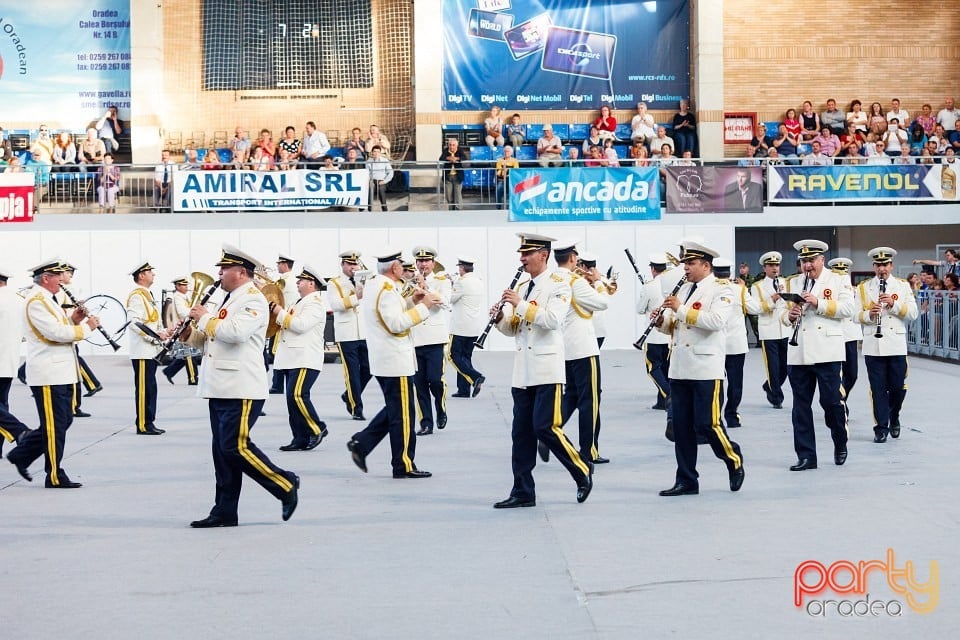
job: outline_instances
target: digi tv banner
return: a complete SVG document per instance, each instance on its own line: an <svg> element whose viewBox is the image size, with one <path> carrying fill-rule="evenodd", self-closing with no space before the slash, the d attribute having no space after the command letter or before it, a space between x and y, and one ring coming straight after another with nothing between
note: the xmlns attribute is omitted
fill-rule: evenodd
<svg viewBox="0 0 960 640"><path fill-rule="evenodd" d="M632 108L641 100L653 109L675 109L679 100L690 94L689 60L690 28L690 0L442 0L443 53L443 110L486 110L495 103L505 110L537 109L542 110L595 109L604 103L615 108Z"/></svg>
<svg viewBox="0 0 960 640"><path fill-rule="evenodd" d="M801 166L772 166L769 172L769 192L771 202L821 201L894 200L918 200L957 201L957 177L960 172L960 161L951 164L933 165L839 165L823 167Z"/></svg>
<svg viewBox="0 0 960 640"><path fill-rule="evenodd" d="M521 222L570 221L657 220L661 218L658 170L650 167L638 168L575 167L564 168L514 169L510 171L510 207L509 220Z"/></svg>

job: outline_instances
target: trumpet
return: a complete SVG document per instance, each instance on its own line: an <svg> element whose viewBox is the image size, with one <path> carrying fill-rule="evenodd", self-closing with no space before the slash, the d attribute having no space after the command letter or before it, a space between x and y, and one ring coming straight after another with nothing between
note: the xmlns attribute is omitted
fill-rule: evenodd
<svg viewBox="0 0 960 640"><path fill-rule="evenodd" d="M408 297L416 293L425 294L432 293L427 286L423 276L420 272L416 272L413 278L406 283L401 291L402 297ZM447 311L451 310L451 305L447 302L442 301L437 305L441 309Z"/></svg>
<svg viewBox="0 0 960 640"><path fill-rule="evenodd" d="M791 338L788 343L791 346L798 346L798 338L802 323L803 315L802 311L804 306L803 303L799 303L801 308L801 314L793 324L793 333ZM815 280L808 275L806 275L804 283L803 292L809 292L813 287Z"/></svg>
<svg viewBox="0 0 960 640"><path fill-rule="evenodd" d="M613 271L612 265L607 272L607 276L594 274L590 269L585 268L581 265L574 267L574 273L586 279L591 285L598 280L606 289L609 295L613 295L617 291L618 287L617 279L620 273Z"/></svg>
<svg viewBox="0 0 960 640"><path fill-rule="evenodd" d="M878 339L883 337L882 328L882 315L885 305L882 301L877 314L875 332L874 337ZM879 291L880 297L886 293L886 279L879 279Z"/></svg>
<svg viewBox="0 0 960 640"><path fill-rule="evenodd" d="M89 311L84 307L82 303L78 302L74 296L67 287L60 285L61 289L74 306L82 312L85 317L90 315ZM96 328L102 335L114 351L118 351L120 349L120 345L105 331L103 327L98 325Z"/></svg>
<svg viewBox="0 0 960 640"><path fill-rule="evenodd" d="M659 321L665 307L662 305L657 308L655 315L651 319L647 327L644 332L640 337L633 345L637 350L642 350L649 335ZM685 274L679 280L670 294L671 297L676 296L682 286L686 283L687 277Z"/></svg>
<svg viewBox="0 0 960 640"><path fill-rule="evenodd" d="M497 317L503 309L506 303L502 297L491 314L489 322L474 344L478 349L483 349L485 341L491 330L497 321ZM524 264L520 266L509 284L508 289L514 289L525 271Z"/></svg>

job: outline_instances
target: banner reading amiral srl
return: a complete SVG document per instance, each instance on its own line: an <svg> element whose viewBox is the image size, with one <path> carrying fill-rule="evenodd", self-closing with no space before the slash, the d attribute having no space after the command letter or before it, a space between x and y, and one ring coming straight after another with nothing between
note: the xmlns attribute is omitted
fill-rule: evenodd
<svg viewBox="0 0 960 640"><path fill-rule="evenodd" d="M666 213L758 213L763 211L763 175L761 167L710 167L673 165L666 167Z"/></svg>
<svg viewBox="0 0 960 640"><path fill-rule="evenodd" d="M29 172L21 173L0 173L0 223L13 222L33 222L34 213L35 175Z"/></svg>
<svg viewBox="0 0 960 640"><path fill-rule="evenodd" d="M642 220L658 220L661 216L658 171L654 168L635 168L574 167L563 168L514 169L510 171L510 221L525 221Z"/></svg>
<svg viewBox="0 0 960 640"><path fill-rule="evenodd" d="M960 161L948 164L926 165L838 165L822 167L804 166L772 166L768 173L770 201L775 202L794 202L804 200L828 201L889 200L918 200L957 201L957 178L960 173Z"/></svg>
<svg viewBox="0 0 960 640"><path fill-rule="evenodd" d="M333 207L368 207L369 185L369 172L365 169L328 171L299 169L282 171L256 171L250 170L230 171L182 170L173 173L173 211L223 211L319 209Z"/></svg>

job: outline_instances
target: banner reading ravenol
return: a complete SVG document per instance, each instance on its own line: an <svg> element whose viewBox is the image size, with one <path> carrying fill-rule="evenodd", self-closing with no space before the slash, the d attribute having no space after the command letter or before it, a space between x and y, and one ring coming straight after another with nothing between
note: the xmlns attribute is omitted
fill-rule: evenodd
<svg viewBox="0 0 960 640"><path fill-rule="evenodd" d="M336 171L293 170L268 172L260 171L175 171L173 203L175 211L300 210L338 206L361 207L368 206L369 172L365 169Z"/></svg>
<svg viewBox="0 0 960 640"><path fill-rule="evenodd" d="M960 171L957 165L839 165L824 167L798 166L772 166L768 175L770 199L775 202L795 202L801 200L834 201L879 200L957 200L956 176Z"/></svg>
<svg viewBox="0 0 960 640"><path fill-rule="evenodd" d="M543 221L623 220L660 220L660 203L658 171L654 168L622 168L578 167L565 168L513 169L510 173L510 221L536 222Z"/></svg>

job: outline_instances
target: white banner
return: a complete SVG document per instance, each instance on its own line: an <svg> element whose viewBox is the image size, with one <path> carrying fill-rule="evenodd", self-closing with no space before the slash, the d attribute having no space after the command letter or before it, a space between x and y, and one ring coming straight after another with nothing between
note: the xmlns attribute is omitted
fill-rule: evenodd
<svg viewBox="0 0 960 640"><path fill-rule="evenodd" d="M333 207L368 207L369 173L366 169L346 170L296 170L280 171L226 170L198 170L175 170L173 177L173 210L179 212L204 211L288 210L319 209Z"/></svg>

